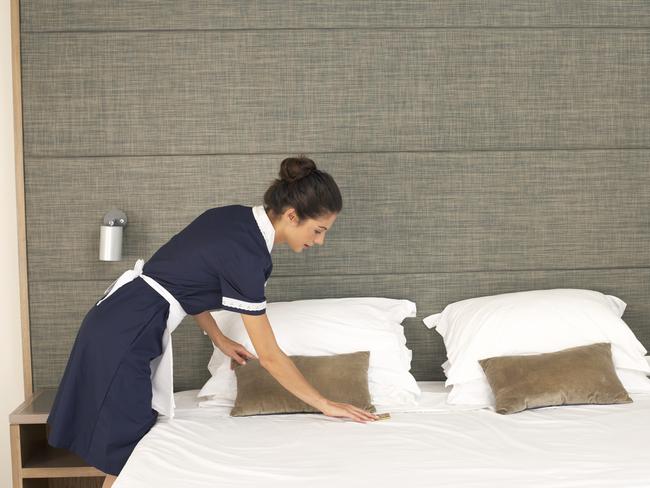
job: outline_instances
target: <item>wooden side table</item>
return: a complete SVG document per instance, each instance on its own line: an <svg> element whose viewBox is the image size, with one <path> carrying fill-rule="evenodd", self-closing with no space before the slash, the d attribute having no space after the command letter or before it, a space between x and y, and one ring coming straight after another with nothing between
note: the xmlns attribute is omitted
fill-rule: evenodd
<svg viewBox="0 0 650 488"><path fill-rule="evenodd" d="M9 415L13 482L13 488L101 488L105 473L89 465L78 456L64 449L54 448L47 444L47 436L49 427L46 422L57 389L51 388L36 391Z"/></svg>

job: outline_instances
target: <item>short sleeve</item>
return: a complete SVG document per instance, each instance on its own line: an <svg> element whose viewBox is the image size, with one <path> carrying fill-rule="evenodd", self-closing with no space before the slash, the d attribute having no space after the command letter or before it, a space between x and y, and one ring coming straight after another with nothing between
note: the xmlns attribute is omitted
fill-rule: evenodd
<svg viewBox="0 0 650 488"><path fill-rule="evenodd" d="M222 295L222 308L230 311L252 315L263 315L266 311L266 307L265 288L266 280L263 268L257 269L240 269L222 273L220 278Z"/></svg>

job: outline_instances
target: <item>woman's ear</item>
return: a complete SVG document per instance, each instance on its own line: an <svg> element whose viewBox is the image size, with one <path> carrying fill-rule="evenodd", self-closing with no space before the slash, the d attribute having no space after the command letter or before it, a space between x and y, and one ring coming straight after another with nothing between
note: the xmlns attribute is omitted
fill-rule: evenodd
<svg viewBox="0 0 650 488"><path fill-rule="evenodd" d="M287 218L289 222L293 224L297 224L298 220L295 209L291 207L289 207L285 212L284 214Z"/></svg>

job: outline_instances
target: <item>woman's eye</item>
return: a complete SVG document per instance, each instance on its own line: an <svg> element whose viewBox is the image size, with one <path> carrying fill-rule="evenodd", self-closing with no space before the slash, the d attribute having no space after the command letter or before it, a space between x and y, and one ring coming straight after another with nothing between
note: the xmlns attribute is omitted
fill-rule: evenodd
<svg viewBox="0 0 650 488"><path fill-rule="evenodd" d="M318 231L315 231L316 234L320 234L322 232Z"/></svg>

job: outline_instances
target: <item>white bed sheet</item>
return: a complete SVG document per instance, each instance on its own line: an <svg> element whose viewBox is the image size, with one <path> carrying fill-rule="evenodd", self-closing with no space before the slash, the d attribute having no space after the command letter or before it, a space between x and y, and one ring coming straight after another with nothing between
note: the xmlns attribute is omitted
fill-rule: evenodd
<svg viewBox="0 0 650 488"><path fill-rule="evenodd" d="M176 393L176 417L170 420L161 418L137 446L114 484L114 488L243 487L287 488L342 487L445 487L464 488L487 487L543 487L547 488L650 487L650 394L632 394L633 403L616 405L586 405L539 408L510 415L498 415L490 408L450 406L444 402L449 391L443 382L420 382L422 394L418 407L391 410L391 419L364 424L317 414L302 414L229 417L229 407L198 407L197 389Z"/></svg>

